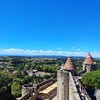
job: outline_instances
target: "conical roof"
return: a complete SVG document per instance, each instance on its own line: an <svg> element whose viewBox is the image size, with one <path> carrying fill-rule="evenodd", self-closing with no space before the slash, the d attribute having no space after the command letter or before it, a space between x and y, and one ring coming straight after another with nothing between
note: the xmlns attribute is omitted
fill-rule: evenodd
<svg viewBox="0 0 100 100"><path fill-rule="evenodd" d="M90 53L89 52L86 58L83 63L84 64L96 64L96 61L95 63Z"/></svg>
<svg viewBox="0 0 100 100"><path fill-rule="evenodd" d="M72 61L71 57L68 57L68 58L64 66L64 70L75 70L76 69Z"/></svg>

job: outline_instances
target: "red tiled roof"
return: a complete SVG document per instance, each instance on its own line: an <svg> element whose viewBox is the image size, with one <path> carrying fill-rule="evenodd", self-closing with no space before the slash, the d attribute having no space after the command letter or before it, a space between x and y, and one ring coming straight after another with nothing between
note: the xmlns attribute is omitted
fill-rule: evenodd
<svg viewBox="0 0 100 100"><path fill-rule="evenodd" d="M84 64L96 64L96 61L95 63L90 53L89 52L86 58L83 63Z"/></svg>
<svg viewBox="0 0 100 100"><path fill-rule="evenodd" d="M68 57L68 58L64 66L64 69L67 70L75 70L76 69L72 61L71 57Z"/></svg>

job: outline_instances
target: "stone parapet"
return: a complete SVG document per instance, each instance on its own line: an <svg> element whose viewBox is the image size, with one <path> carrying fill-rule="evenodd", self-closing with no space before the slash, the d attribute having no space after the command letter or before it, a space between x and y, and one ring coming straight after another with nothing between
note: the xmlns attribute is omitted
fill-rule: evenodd
<svg viewBox="0 0 100 100"><path fill-rule="evenodd" d="M73 77L71 73L69 73L69 100L81 100L77 89L76 86L75 81L74 83Z"/></svg>

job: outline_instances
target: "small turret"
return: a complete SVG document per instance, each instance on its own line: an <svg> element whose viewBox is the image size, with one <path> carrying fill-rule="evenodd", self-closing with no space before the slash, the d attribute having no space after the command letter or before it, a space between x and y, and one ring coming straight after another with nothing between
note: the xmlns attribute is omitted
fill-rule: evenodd
<svg viewBox="0 0 100 100"><path fill-rule="evenodd" d="M90 53L89 52L86 58L83 63L84 64L96 64L96 61L95 63Z"/></svg>
<svg viewBox="0 0 100 100"><path fill-rule="evenodd" d="M84 71L88 72L92 70L96 70L97 69L96 64L96 63L93 59L90 53L89 52L86 58L83 63L83 71Z"/></svg>
<svg viewBox="0 0 100 100"><path fill-rule="evenodd" d="M72 57L68 57L68 58L64 66L64 70L71 72L74 76L76 73L76 68L71 58Z"/></svg>

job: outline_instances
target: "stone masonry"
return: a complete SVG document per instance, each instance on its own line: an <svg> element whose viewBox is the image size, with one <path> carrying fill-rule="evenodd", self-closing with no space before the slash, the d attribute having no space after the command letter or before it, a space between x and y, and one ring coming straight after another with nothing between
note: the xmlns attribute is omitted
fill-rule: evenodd
<svg viewBox="0 0 100 100"><path fill-rule="evenodd" d="M66 71L62 70L58 70L57 75L57 100L69 100L69 73Z"/></svg>

